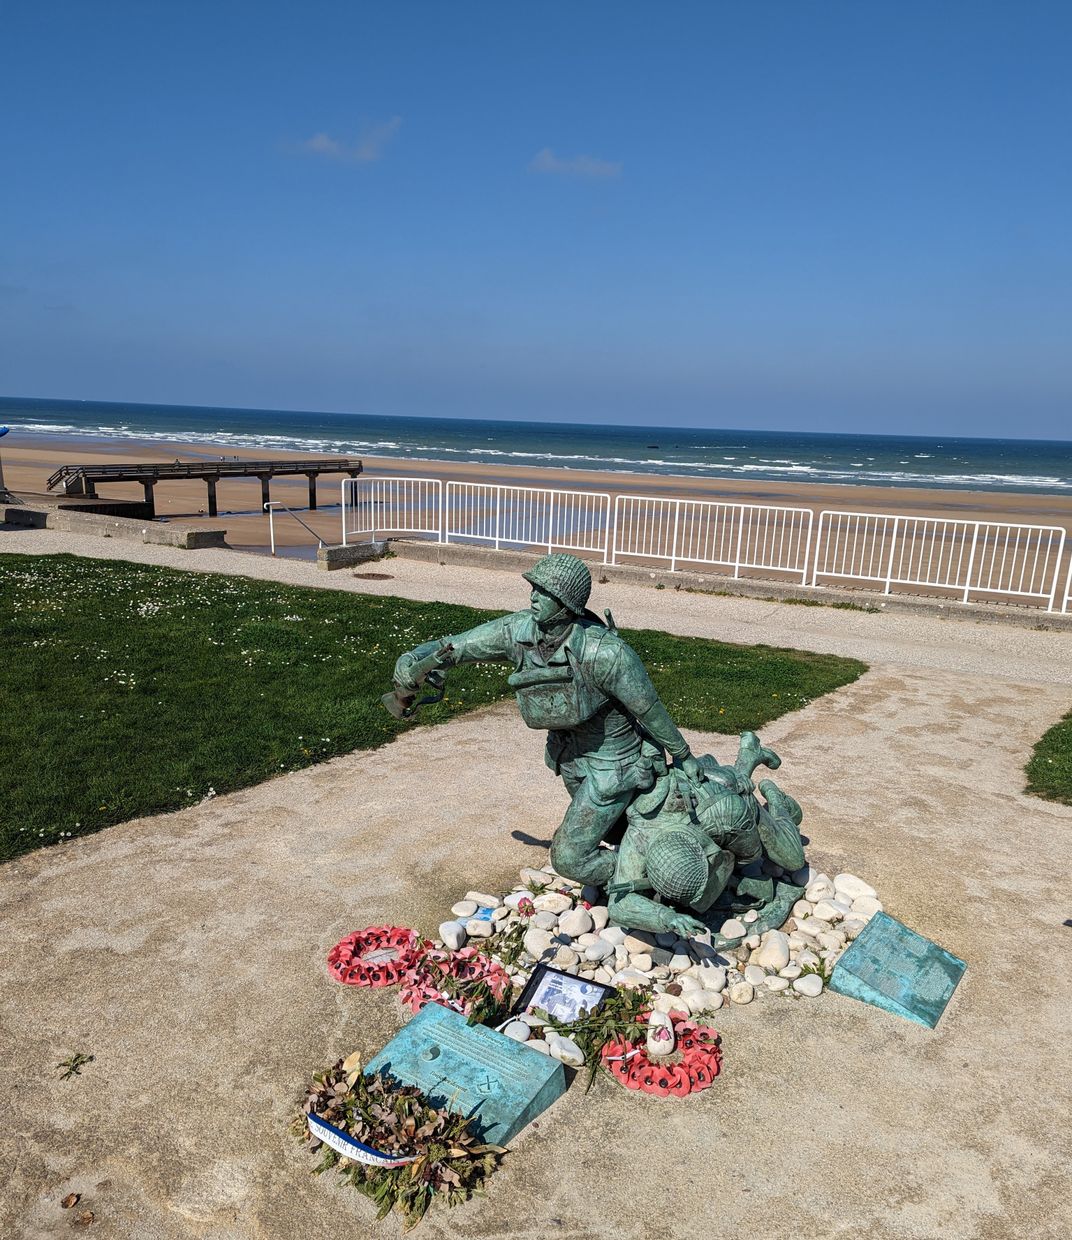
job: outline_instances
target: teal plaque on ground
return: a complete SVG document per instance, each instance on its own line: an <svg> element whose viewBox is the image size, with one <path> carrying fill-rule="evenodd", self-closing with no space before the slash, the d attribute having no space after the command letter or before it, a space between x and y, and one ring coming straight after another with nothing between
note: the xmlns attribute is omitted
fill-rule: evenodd
<svg viewBox="0 0 1072 1240"><path fill-rule="evenodd" d="M366 1065L366 1074L385 1073L405 1084L417 1085L435 1104L477 1119L476 1127L485 1141L503 1146L563 1094L567 1086L562 1063L482 1025L469 1025L464 1015L435 1003L429 1003Z"/></svg>
<svg viewBox="0 0 1072 1240"><path fill-rule="evenodd" d="M884 913L877 913L837 962L829 983L830 990L864 1001L932 1028L936 1026L966 967L964 962Z"/></svg>

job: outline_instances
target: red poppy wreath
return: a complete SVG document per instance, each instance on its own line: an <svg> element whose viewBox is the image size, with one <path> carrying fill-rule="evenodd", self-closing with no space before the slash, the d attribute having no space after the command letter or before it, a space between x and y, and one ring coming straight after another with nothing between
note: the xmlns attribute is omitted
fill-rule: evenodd
<svg viewBox="0 0 1072 1240"><path fill-rule="evenodd" d="M349 935L333 947L327 958L329 972L336 981L348 985L379 987L395 984L412 968L427 947L427 943L408 928L382 926L367 928Z"/></svg>
<svg viewBox="0 0 1072 1240"><path fill-rule="evenodd" d="M651 1058L643 1042L633 1045L624 1040L614 1040L604 1045L601 1055L604 1067L625 1087L663 1097L682 1097L708 1088L720 1071L722 1058L718 1032L677 1014L671 1014L676 1041L676 1052L670 1056ZM637 1020L646 1021L646 1014Z"/></svg>

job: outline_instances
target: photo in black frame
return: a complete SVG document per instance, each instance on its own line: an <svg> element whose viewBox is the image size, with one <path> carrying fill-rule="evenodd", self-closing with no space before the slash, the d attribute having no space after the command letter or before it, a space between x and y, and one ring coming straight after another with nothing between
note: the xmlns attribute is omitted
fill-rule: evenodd
<svg viewBox="0 0 1072 1240"><path fill-rule="evenodd" d="M560 1023L572 1023L580 1018L582 1010L590 1014L599 1008L609 995L615 993L615 987L573 975L540 963L533 971L513 1010L515 1016L538 1008Z"/></svg>

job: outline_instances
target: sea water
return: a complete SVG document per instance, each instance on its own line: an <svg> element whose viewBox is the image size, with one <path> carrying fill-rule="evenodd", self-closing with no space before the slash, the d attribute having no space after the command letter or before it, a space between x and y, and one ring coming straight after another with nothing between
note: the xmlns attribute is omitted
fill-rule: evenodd
<svg viewBox="0 0 1072 1240"><path fill-rule="evenodd" d="M0 420L18 431L105 440L182 441L226 448L374 456L396 459L471 462L492 466L519 465L719 479L729 478L887 486L1060 493L1072 490L1072 442L819 433L554 423L137 404L85 401L0 398Z"/></svg>

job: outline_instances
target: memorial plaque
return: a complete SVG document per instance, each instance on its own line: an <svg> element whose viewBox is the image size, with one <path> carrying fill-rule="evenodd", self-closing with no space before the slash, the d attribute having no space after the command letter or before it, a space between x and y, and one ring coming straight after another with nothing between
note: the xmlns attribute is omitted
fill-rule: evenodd
<svg viewBox="0 0 1072 1240"><path fill-rule="evenodd" d="M884 913L877 913L836 963L828 988L838 993L856 998L932 1028L936 1026L966 967L964 962Z"/></svg>
<svg viewBox="0 0 1072 1240"><path fill-rule="evenodd" d="M464 1015L435 1003L429 1003L366 1065L366 1074L387 1073L402 1083L418 1086L435 1104L476 1119L475 1128L486 1141L503 1146L566 1091L566 1081L562 1063L482 1025L469 1025Z"/></svg>

